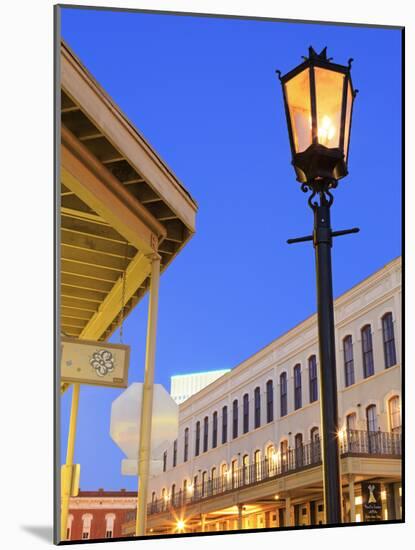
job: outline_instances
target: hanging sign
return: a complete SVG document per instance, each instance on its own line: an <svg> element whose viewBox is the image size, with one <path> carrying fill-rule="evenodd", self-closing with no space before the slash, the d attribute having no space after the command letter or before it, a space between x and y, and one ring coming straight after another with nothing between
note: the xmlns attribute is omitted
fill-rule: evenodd
<svg viewBox="0 0 415 550"><path fill-rule="evenodd" d="M111 387L126 388L128 384L128 375L130 347L126 345L116 344L111 344L110 343L61 337L61 382L78 383Z"/></svg>
<svg viewBox="0 0 415 550"><path fill-rule="evenodd" d="M361 482L362 492L362 501L363 517L363 521L381 521L382 518L381 484L372 482Z"/></svg>

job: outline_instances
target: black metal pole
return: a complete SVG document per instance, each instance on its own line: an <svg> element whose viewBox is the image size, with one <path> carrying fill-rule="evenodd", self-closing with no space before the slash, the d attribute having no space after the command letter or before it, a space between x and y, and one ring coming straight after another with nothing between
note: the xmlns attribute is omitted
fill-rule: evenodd
<svg viewBox="0 0 415 550"><path fill-rule="evenodd" d="M313 241L315 250L317 293L318 327L320 363L319 375L320 384L321 434L323 461L324 506L327 524L340 524L342 520L342 508L338 436L338 414L334 324L333 301L331 257L332 235L330 220L330 204L327 200L324 193L320 193L320 205L314 205L314 228Z"/></svg>

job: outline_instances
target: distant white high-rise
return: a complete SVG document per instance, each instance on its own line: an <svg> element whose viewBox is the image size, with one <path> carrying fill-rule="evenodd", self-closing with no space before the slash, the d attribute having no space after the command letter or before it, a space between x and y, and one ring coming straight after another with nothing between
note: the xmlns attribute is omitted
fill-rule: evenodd
<svg viewBox="0 0 415 550"><path fill-rule="evenodd" d="M171 388L170 395L178 405L219 378L230 371L230 369L223 369L221 370L217 370L204 372L179 375L175 375L171 377Z"/></svg>

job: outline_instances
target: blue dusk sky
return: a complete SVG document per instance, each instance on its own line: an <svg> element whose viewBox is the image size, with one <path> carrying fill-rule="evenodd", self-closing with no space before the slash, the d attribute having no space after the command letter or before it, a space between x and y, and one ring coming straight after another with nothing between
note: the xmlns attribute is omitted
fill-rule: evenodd
<svg viewBox="0 0 415 550"><path fill-rule="evenodd" d="M311 233L313 217L292 169L281 87L274 70L287 72L300 62L311 44L318 52L327 45L329 55L342 65L354 57L352 72L354 86L359 89L354 109L349 162L349 175L339 183L332 209L332 223L334 230L358 226L361 233L336 239L333 250L334 293L336 297L401 254L401 30L329 25L62 8L62 37L183 183L199 205L196 234L161 277L155 380L170 389L170 375L233 367L316 311L314 252L311 243L286 245L286 239ZM122 390L82 386L80 399L75 461L81 464L81 489L136 489L138 479L120 475L123 455L109 437L111 403ZM147 302L144 298L124 323L124 342L132 347L129 382L143 381ZM65 458L71 389L62 397L62 458ZM111 340L119 342L118 331Z"/></svg>

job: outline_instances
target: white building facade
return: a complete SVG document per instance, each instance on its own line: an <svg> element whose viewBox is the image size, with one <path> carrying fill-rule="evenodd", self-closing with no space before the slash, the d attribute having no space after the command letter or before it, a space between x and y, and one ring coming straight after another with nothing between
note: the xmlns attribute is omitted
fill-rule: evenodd
<svg viewBox="0 0 415 550"><path fill-rule="evenodd" d="M317 319L314 314L180 405L179 438L164 454L164 472L150 480L147 526L150 532L169 533L179 530L189 532L250 529L324 523L323 487L319 434L320 428ZM378 489L381 500L381 519L401 519L401 259L397 258L335 300L336 349L339 419L342 429L338 434L342 462L343 522L366 521L363 485L369 481Z"/></svg>

